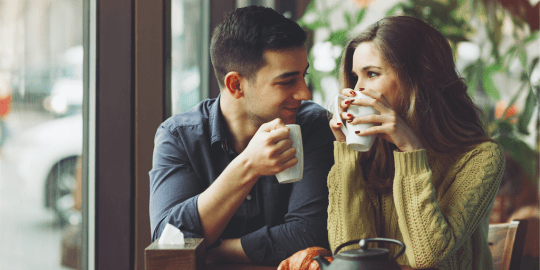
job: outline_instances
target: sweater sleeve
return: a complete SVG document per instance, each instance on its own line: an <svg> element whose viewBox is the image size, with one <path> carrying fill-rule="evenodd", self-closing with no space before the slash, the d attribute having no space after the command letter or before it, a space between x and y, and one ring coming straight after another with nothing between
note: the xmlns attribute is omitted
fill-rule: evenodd
<svg viewBox="0 0 540 270"><path fill-rule="evenodd" d="M426 150L421 150L403 153L399 152L394 152L396 170L393 188L394 201L398 216L398 222L406 247L406 253L412 268L424 268L433 267L446 258L454 254L478 227L481 220L490 213L493 201L499 187L505 163L504 155L498 145L490 142L482 144L461 157L455 178L447 189L439 202L436 198L436 191L432 181L432 173L427 161Z"/></svg>
<svg viewBox="0 0 540 270"><path fill-rule="evenodd" d="M364 186L364 182L361 169L358 165L358 159L359 153L348 148L346 143L338 142L334 142L334 153L335 163L328 176L329 199L328 214L328 233L330 248L334 252L337 246L348 241L376 236L374 209L367 191ZM351 249L356 246L350 246Z"/></svg>

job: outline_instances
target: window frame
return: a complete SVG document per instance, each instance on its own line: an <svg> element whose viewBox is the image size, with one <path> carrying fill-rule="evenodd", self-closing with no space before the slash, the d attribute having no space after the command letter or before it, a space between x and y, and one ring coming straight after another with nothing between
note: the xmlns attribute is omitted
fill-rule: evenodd
<svg viewBox="0 0 540 270"><path fill-rule="evenodd" d="M170 44L171 0L148 1L138 0L107 1L102 0L84 0L84 71L83 140L83 189L83 222L82 269L144 269L144 249L151 244L151 236L149 216L149 172L152 165L153 142L157 128L171 113L170 99L171 77L171 48ZM235 0L201 0L208 9L203 12L204 33L209 44L211 31L221 20L224 14L235 9ZM218 97L219 91L208 53L202 59L208 65L202 71L202 89L208 89L201 95L201 99ZM310 0L295 0L305 7ZM277 4L277 8L286 6L290 9L290 4ZM208 43L204 49L208 51Z"/></svg>

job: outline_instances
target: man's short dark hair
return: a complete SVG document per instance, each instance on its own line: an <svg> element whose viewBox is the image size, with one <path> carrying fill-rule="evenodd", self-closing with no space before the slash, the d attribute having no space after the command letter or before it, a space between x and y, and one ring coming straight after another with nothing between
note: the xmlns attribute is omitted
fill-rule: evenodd
<svg viewBox="0 0 540 270"><path fill-rule="evenodd" d="M212 37L211 45L210 49L211 59L220 88L224 88L224 78L228 72L235 71L249 80L254 79L257 72L266 64L263 54L266 50L276 50L303 46L307 37L306 33L295 21L286 18L272 9L259 6L247 6L249 7L239 8L226 15L222 23L215 28Z"/></svg>

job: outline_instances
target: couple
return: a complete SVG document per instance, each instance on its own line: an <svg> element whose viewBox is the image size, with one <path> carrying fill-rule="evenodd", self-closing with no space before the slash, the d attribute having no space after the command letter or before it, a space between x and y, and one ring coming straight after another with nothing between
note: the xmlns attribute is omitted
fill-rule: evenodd
<svg viewBox="0 0 540 270"><path fill-rule="evenodd" d="M359 238L382 237L397 239L407 244L406 253L398 259L398 264L421 268L436 267L440 269L493 269L492 257L486 240L489 217L504 167L504 157L499 146L486 136L475 106L467 94L466 86L456 73L450 46L441 34L421 20L407 17L393 17L382 19L353 39L344 50L341 69L342 94L353 97L356 89L375 100L358 99L338 105L341 113L328 121L328 112L308 99L312 98L304 79L309 66L305 44L307 34L294 22L267 8L251 6L232 11L214 31L211 46L211 58L221 90L219 98L204 101L189 112L171 117L159 127L156 135L151 179L150 215L153 241L159 238L167 222L179 228L187 238L205 238L207 242L207 262L231 262L276 265L291 256L302 257L301 250L311 247L321 247L333 250L340 244ZM278 184L274 175L298 163L286 124L298 123L302 128L304 155L304 179L292 184ZM361 153L348 149L340 127L345 120L353 124L368 122L376 125L357 136L377 134L372 150ZM381 114L353 118L346 113L350 104L374 107Z"/></svg>

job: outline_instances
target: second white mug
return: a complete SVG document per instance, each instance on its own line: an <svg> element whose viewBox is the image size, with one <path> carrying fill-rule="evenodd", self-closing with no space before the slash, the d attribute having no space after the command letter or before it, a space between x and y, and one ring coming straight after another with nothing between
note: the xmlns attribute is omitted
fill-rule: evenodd
<svg viewBox="0 0 540 270"><path fill-rule="evenodd" d="M345 134L348 147L356 151L362 152L366 152L370 150L373 144L375 137L375 135L360 136L356 134L356 131L364 130L373 126L373 123L357 124L350 124L345 121L342 121L341 130ZM351 114L355 117L374 114L381 114L370 106L364 106L350 105L347 110L347 113ZM351 100L360 98L364 98L373 99L368 96L363 94L359 91L354 91L357 95L354 97L350 97L342 95L338 95L335 100L335 106L334 114L337 114L338 119L341 119L339 115L339 108L341 101L346 100Z"/></svg>
<svg viewBox="0 0 540 270"><path fill-rule="evenodd" d="M296 150L296 156L299 162L294 166L283 171L275 175L278 181L278 182L282 184L291 183L298 181L300 181L303 177L304 164L303 149L302 137L300 125L296 124L285 125L290 128L290 137L293 141L293 146Z"/></svg>

